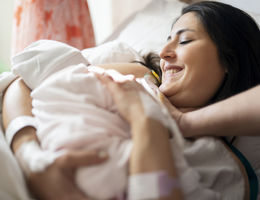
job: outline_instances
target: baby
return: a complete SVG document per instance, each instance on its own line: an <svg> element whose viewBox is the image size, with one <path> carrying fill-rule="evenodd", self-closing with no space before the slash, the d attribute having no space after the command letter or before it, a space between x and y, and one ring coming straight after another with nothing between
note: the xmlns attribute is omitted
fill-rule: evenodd
<svg viewBox="0 0 260 200"><path fill-rule="evenodd" d="M98 149L103 149L109 153L109 159L106 163L97 166L79 169L76 176L76 181L81 190L89 196L99 200L122 196L126 190L128 177L127 167L132 145L130 129L128 124L118 113L111 95L95 75L95 73L107 73L119 81L133 79L133 76L124 76L113 70L106 71L100 68L92 67L80 51L65 44L53 41L38 41L13 58L13 73L20 75L31 90L33 113L37 121L37 135L43 149L57 152L63 150L85 148L89 150ZM181 136L175 123L169 116L165 108L150 95L144 93L151 103L156 115L151 116L160 120L170 129L173 136L171 142L174 156L180 176L180 181L186 199L193 199L195 194L199 193L201 199L217 199L224 195L232 199L242 199L242 193L241 189L244 183L239 169L232 158L228 153L219 156L218 152L228 152L222 143L213 138L206 138L193 142L186 141ZM224 183L232 183L234 188L238 187L239 194L232 194L227 190ZM195 154L198 159L207 157L207 171L204 163L197 164L194 160ZM227 171L229 176L222 177L220 182L217 177ZM137 58L133 50L129 50L129 57ZM141 78L140 83L150 92L145 81ZM233 176L239 177L234 184ZM217 170L215 166L221 166Z"/></svg>

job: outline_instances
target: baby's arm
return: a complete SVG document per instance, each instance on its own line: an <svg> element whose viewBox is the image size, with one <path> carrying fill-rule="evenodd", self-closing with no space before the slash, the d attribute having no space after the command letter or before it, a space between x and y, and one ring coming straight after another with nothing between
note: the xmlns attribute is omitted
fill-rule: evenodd
<svg viewBox="0 0 260 200"><path fill-rule="evenodd" d="M124 75L132 74L136 77L139 78L144 76L149 70L148 68L141 64L137 63L114 63L112 64L105 64L97 65L100 67L104 69L113 69Z"/></svg>

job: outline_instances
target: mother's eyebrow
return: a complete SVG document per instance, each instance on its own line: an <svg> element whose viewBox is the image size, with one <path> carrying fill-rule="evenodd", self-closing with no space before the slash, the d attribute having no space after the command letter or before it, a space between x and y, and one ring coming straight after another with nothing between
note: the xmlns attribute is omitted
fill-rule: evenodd
<svg viewBox="0 0 260 200"><path fill-rule="evenodd" d="M191 31L192 32L196 32L194 31L196 30L187 28L185 29L181 29L176 32L176 35L179 35L183 33L184 32Z"/></svg>
<svg viewBox="0 0 260 200"><path fill-rule="evenodd" d="M188 31L195 32L195 30L194 29L184 28L186 29L181 29L176 32L175 34L177 35L181 35L183 33ZM171 40L172 38L172 37L170 34L167 39L167 41Z"/></svg>

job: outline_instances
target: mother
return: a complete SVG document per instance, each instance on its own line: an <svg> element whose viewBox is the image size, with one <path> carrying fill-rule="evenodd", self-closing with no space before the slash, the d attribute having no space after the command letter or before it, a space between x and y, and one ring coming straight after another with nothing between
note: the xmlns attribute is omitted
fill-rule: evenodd
<svg viewBox="0 0 260 200"><path fill-rule="evenodd" d="M203 2L188 6L183 10L182 15L174 24L167 44L160 54L161 59L162 83L158 89L168 98L165 102L178 122L181 129L186 137L196 137L204 135L223 136L238 136L233 143L244 153L255 169L259 169L257 152L259 137L241 137L239 136L259 135L260 131L260 107L258 99L260 95L260 90L258 86L246 92L240 93L260 84L260 32L255 22L246 13L227 5L214 2ZM131 174L162 169L168 171L171 177L177 177L174 162L170 154L166 134L167 130L158 122L152 121L142 110L142 103L138 97L138 88L132 82L126 91L124 85L130 83L117 83L106 77L100 77L110 90L121 114L129 121L133 131L135 149L132 154L130 168ZM75 168L84 165L93 164L105 159L99 158L92 152L71 152L67 155L59 158L43 173L29 173L28 182L32 190L40 199L85 199L72 180ZM21 80L17 80L10 86L5 95L3 115L5 128L16 117L22 115L31 115L31 108L28 90ZM36 139L33 127L27 127L20 130L12 143L15 152L24 141ZM169 199L182 198L180 189L174 189ZM140 77L146 70L139 66L134 73ZM227 99L215 104L211 104L223 99ZM185 111L192 111L183 113L178 110ZM143 141L149 141L144 146ZM19 96L14 98L14 94ZM250 106L246 103L250 101Z"/></svg>

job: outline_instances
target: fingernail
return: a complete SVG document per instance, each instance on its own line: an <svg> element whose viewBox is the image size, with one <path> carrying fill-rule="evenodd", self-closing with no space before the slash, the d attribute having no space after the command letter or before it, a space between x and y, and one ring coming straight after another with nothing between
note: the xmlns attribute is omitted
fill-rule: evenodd
<svg viewBox="0 0 260 200"><path fill-rule="evenodd" d="M108 156L107 152L106 152L102 150L103 151L100 151L98 155L100 159L101 158L106 158Z"/></svg>

